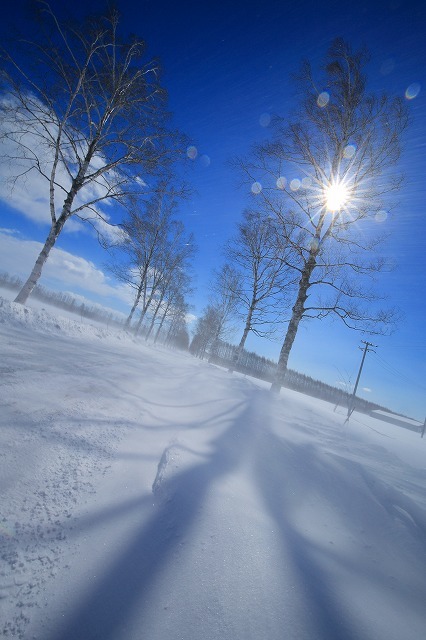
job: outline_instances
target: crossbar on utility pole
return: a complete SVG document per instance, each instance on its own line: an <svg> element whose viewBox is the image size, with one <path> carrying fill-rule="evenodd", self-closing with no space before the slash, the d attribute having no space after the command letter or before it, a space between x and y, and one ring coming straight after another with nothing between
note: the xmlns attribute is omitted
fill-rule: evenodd
<svg viewBox="0 0 426 640"><path fill-rule="evenodd" d="M360 378L364 363L367 352L372 351L369 347L376 347L378 346L373 344L365 341L361 341L365 346L363 350L363 353L361 362L356 381L353 392L350 398L348 405L348 410L347 417L345 423L346 424L354 410L355 404L355 398Z"/></svg>

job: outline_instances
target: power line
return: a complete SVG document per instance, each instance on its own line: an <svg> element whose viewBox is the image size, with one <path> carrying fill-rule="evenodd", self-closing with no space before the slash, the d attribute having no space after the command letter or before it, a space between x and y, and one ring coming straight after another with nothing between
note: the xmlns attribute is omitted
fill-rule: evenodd
<svg viewBox="0 0 426 640"><path fill-rule="evenodd" d="M379 356L376 352L374 352L377 359L383 368L384 368L390 373L396 376L404 379L410 383L416 386L426 392L426 387L423 386L416 381L397 369L392 365Z"/></svg>
<svg viewBox="0 0 426 640"><path fill-rule="evenodd" d="M411 349L426 349L426 345L423 344L419 345L408 344L406 345L388 345L388 349L398 348Z"/></svg>

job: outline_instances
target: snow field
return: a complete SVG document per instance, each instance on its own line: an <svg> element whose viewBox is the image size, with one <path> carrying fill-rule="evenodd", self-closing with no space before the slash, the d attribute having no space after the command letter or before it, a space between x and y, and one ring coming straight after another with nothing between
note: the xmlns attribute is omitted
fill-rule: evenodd
<svg viewBox="0 0 426 640"><path fill-rule="evenodd" d="M48 640L162 640L166 638L192 640L283 640L419 640L426 626L426 501L425 442L415 433L358 414L344 427L344 412L328 404L284 389L279 398L271 397L263 385L179 353L135 342L130 336L61 317L57 312L21 307L0 299L1 379L0 481L2 486L0 600L3 637Z"/></svg>

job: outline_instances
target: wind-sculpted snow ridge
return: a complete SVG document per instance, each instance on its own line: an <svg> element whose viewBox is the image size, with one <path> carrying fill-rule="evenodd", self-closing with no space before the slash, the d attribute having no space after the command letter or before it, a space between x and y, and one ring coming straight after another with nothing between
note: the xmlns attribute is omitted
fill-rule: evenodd
<svg viewBox="0 0 426 640"><path fill-rule="evenodd" d="M279 397L271 396L261 384L182 354L139 344L124 334L120 338L86 323L69 323L53 313L1 302L0 427L1 534L0 605L2 636L24 640L178 640L284 640L420 640L426 627L426 482L424 441L416 433L355 414L346 425L345 415L326 403L284 389Z"/></svg>
<svg viewBox="0 0 426 640"><path fill-rule="evenodd" d="M172 444L165 449L158 464L157 472L152 487L152 491L155 497L159 500L166 500L171 498L165 493L165 484L167 475L169 475L171 469L174 471L179 468L178 460L179 456L179 449L176 444Z"/></svg>
<svg viewBox="0 0 426 640"><path fill-rule="evenodd" d="M426 548L426 509L421 507L411 498L405 493L397 489L393 486L385 483L378 478L370 475L363 471L364 479L372 494L384 508L394 517L400 518L404 525L414 529L413 533Z"/></svg>

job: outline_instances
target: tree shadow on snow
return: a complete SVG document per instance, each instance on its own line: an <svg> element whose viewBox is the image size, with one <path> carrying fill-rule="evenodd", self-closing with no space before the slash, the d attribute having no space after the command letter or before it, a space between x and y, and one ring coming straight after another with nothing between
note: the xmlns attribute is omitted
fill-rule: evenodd
<svg viewBox="0 0 426 640"><path fill-rule="evenodd" d="M356 640L374 637L374 629L370 628L366 637L366 620L355 604L342 599L334 577L342 571L358 584L363 584L385 593L390 591L389 578L385 569L372 563L365 551L362 539L362 528L368 520L368 527L373 531L385 531L389 523L383 511L375 506L371 508L371 502L375 500L364 480L365 473L357 464L347 460L338 461L339 470L333 468L333 461L318 455L318 449L308 443L287 443L270 431L265 431L259 444L253 471L266 508L276 524L280 535L283 556L289 564L289 570L294 572L301 598L301 613L306 623L312 630L308 636L319 640ZM350 531L354 538L352 550L339 550L333 546L333 537L341 535L332 528L341 519L343 523L343 530ZM413 586L398 584L398 598L404 600L407 606L421 610L422 598ZM311 513L313 517L322 507L321 522L306 522L306 513ZM307 502L311 502L304 516L298 521L299 510ZM315 532L315 527L323 527L326 523L318 537ZM327 513L332 517L327 529ZM310 538L307 531L310 527L313 531Z"/></svg>
<svg viewBox="0 0 426 640"><path fill-rule="evenodd" d="M211 442L212 453L204 455L201 461L179 473L169 475L166 468L161 481L161 489L158 493L159 503L150 521L142 526L113 561L85 599L77 605L63 625L50 636L50 640L115 640L126 626L136 608L140 618L149 603L149 597L154 587L157 576L167 565L182 539L196 523L198 514L213 483L221 477L231 472L241 461L248 441L246 427L252 413L250 401L243 401L239 416L235 417L236 406L231 407L229 412L232 416L231 425L215 440ZM140 628L140 638L144 637L144 631ZM120 509L114 514L120 516ZM134 502L129 507L134 508Z"/></svg>

